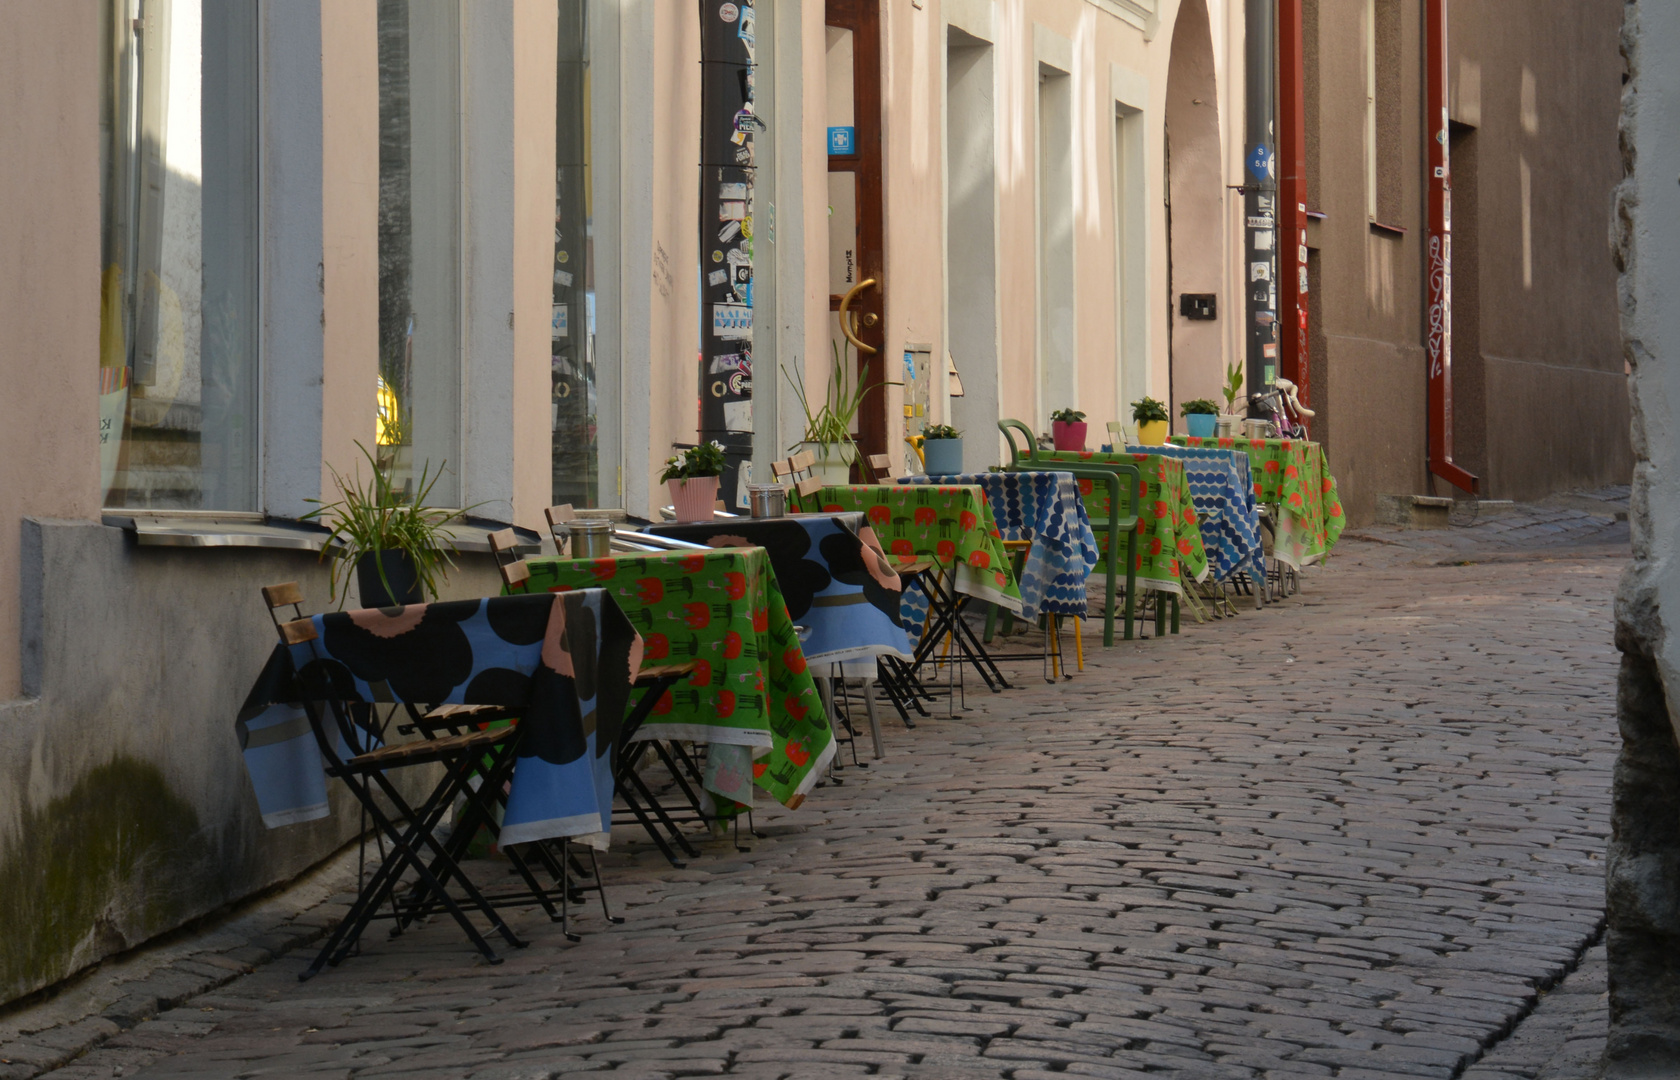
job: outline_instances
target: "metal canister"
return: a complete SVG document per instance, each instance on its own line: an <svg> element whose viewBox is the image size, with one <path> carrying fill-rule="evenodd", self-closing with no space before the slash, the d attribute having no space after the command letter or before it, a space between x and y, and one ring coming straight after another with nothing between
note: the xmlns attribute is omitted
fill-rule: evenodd
<svg viewBox="0 0 1680 1080"><path fill-rule="evenodd" d="M783 486L774 484L749 484L748 489L751 518L778 518L786 516L786 490Z"/></svg>
<svg viewBox="0 0 1680 1080"><path fill-rule="evenodd" d="M612 522L607 519L578 518L569 523L571 538L571 557L594 559L611 557Z"/></svg>
<svg viewBox="0 0 1680 1080"><path fill-rule="evenodd" d="M1245 437L1254 440L1262 440L1272 437L1272 426L1269 421L1258 419L1248 419L1244 421Z"/></svg>
<svg viewBox="0 0 1680 1080"><path fill-rule="evenodd" d="M1237 416L1221 414L1216 420L1216 438L1233 438L1241 435L1243 419Z"/></svg>

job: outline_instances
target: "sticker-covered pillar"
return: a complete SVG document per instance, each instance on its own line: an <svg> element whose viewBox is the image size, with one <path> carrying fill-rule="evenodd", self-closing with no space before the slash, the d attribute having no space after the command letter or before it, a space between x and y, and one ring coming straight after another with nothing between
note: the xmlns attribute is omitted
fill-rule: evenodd
<svg viewBox="0 0 1680 1080"><path fill-rule="evenodd" d="M699 225L701 320L698 364L700 440L717 440L725 447L726 469L719 495L729 507L737 506L742 464L752 460L752 414L754 134L764 128L754 111L756 20L753 6L724 0L700 0L702 70Z"/></svg>
<svg viewBox="0 0 1680 1080"><path fill-rule="evenodd" d="M1244 205L1244 263L1242 269L1246 388L1252 396L1274 383L1278 373L1277 280L1279 226L1286 220L1278 216L1273 120L1274 108L1274 14L1271 2L1245 3L1246 109L1243 191Z"/></svg>
<svg viewBox="0 0 1680 1080"><path fill-rule="evenodd" d="M1280 373L1296 385L1301 403L1311 406L1308 339L1307 190L1305 142L1305 112L1302 0L1277 0L1278 80L1278 206L1276 218L1280 276L1278 280L1280 299L1279 328Z"/></svg>

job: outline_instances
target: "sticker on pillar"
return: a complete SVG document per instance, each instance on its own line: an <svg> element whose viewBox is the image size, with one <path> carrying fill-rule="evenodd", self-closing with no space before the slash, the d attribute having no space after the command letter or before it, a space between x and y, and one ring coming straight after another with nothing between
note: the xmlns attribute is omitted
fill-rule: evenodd
<svg viewBox="0 0 1680 1080"><path fill-rule="evenodd" d="M742 146L737 148L735 155L736 164L750 166L753 162L753 150L751 146Z"/></svg>
<svg viewBox="0 0 1680 1080"><path fill-rule="evenodd" d="M1272 229L1274 226L1274 219L1270 216L1248 216L1246 219L1247 227L1258 229Z"/></svg>
<svg viewBox="0 0 1680 1080"><path fill-rule="evenodd" d="M752 308L744 305L719 304L713 307L712 322L712 336L725 340L752 340Z"/></svg>
<svg viewBox="0 0 1680 1080"><path fill-rule="evenodd" d="M734 219L726 222L720 229L718 235L719 243L731 243L741 233L741 219Z"/></svg>
<svg viewBox="0 0 1680 1080"><path fill-rule="evenodd" d="M1299 293L1306 294L1309 292L1308 281L1308 271L1306 266L1298 267L1299 279Z"/></svg>
<svg viewBox="0 0 1680 1080"><path fill-rule="evenodd" d="M727 284L729 279L729 274L727 270L721 269L717 269L710 272L707 277L708 285L714 287L722 286Z"/></svg>
<svg viewBox="0 0 1680 1080"><path fill-rule="evenodd" d="M1256 282L1269 281L1271 275L1269 262L1260 261L1251 263L1251 281Z"/></svg>
<svg viewBox="0 0 1680 1080"><path fill-rule="evenodd" d="M739 200L744 201L747 197L747 186L743 181L734 183L720 183L718 196L719 200Z"/></svg>
<svg viewBox="0 0 1680 1080"><path fill-rule="evenodd" d="M1274 232L1269 230L1256 230L1253 235L1253 246L1256 251L1270 251L1273 247Z"/></svg>
<svg viewBox="0 0 1680 1080"><path fill-rule="evenodd" d="M712 375L723 375L733 372L743 370L745 363L743 354L739 353L716 354L711 358L708 373Z"/></svg>
<svg viewBox="0 0 1680 1080"><path fill-rule="evenodd" d="M719 203L719 221L739 221L746 216L746 201L724 201Z"/></svg>
<svg viewBox="0 0 1680 1080"><path fill-rule="evenodd" d="M745 46L750 59L754 58L756 24L754 9L750 6L742 6L740 10L740 18L738 32L738 36Z"/></svg>
<svg viewBox="0 0 1680 1080"><path fill-rule="evenodd" d="M856 154L856 129L852 126L832 126L827 128L828 154L832 156L849 156Z"/></svg>
<svg viewBox="0 0 1680 1080"><path fill-rule="evenodd" d="M556 270L554 274L554 282L564 288L570 288L573 283L573 276L570 272L563 270Z"/></svg>
<svg viewBox="0 0 1680 1080"><path fill-rule="evenodd" d="M1264 343L1262 346L1262 355L1264 359L1275 359L1277 355L1277 347L1276 343Z"/></svg>
<svg viewBox="0 0 1680 1080"><path fill-rule="evenodd" d="M1257 179L1266 179L1271 176L1272 166L1272 155L1270 149L1263 144L1256 144L1251 150L1245 162L1249 172Z"/></svg>
<svg viewBox="0 0 1680 1080"><path fill-rule="evenodd" d="M724 258L723 252L720 250L714 250L711 255L711 260L715 263L721 263Z"/></svg>
<svg viewBox="0 0 1680 1080"><path fill-rule="evenodd" d="M569 338L569 304L554 304L552 308L551 327L551 339L556 340Z"/></svg>
<svg viewBox="0 0 1680 1080"><path fill-rule="evenodd" d="M752 414L752 402L750 398L745 400L723 401L722 407L725 429L731 432L749 432L753 431Z"/></svg>
<svg viewBox="0 0 1680 1080"><path fill-rule="evenodd" d="M735 134L740 135L747 133L759 133L767 130L767 125L755 113L753 109L753 102L748 100L736 114L734 120Z"/></svg>
<svg viewBox="0 0 1680 1080"><path fill-rule="evenodd" d="M726 23L734 23L737 19L740 11L735 3L725 2L719 7L719 17Z"/></svg>

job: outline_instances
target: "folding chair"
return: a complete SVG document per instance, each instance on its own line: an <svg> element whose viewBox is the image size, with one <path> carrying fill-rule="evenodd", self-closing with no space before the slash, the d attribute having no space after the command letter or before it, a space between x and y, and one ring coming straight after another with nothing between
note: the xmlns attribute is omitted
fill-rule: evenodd
<svg viewBox="0 0 1680 1080"><path fill-rule="evenodd" d="M409 919L415 916L417 903L442 905L489 963L502 961L468 917L466 907L477 909L511 948L524 946L482 893L461 870L452 852L434 836L436 827L459 796L488 821L494 817L482 803L511 776L517 728L494 728L401 743L382 744L367 704L346 697L325 670L307 666L298 676L301 700L329 776L342 780L392 848L300 979L305 980L344 960L382 904L391 898L394 916L402 923L406 912L392 897L403 875L413 869L419 897L406 904ZM306 645L321 660L314 621L302 615L300 591L293 582L262 589L274 627L284 647ZM442 765L444 774L416 810L386 774L397 769L423 765ZM474 788L468 781L489 759L485 782ZM456 881L465 897L464 907L445 886L447 881ZM294 618L282 622L279 608L291 605ZM396 812L388 816L379 796Z"/></svg>
<svg viewBox="0 0 1680 1080"><path fill-rule="evenodd" d="M578 517L571 503L546 507L544 513L559 557L565 557L570 535L568 524Z"/></svg>
<svg viewBox="0 0 1680 1080"><path fill-rule="evenodd" d="M812 512L820 507L807 505L806 501L816 495L826 484L821 478L815 475L815 456L808 451L801 451L783 462L773 464L773 471L778 482L786 481L790 483L789 500L795 512Z"/></svg>
<svg viewBox="0 0 1680 1080"><path fill-rule="evenodd" d="M1110 437L1110 444L1115 452L1123 452L1126 446L1133 444L1135 437L1128 427L1122 421L1107 421L1106 428Z"/></svg>
<svg viewBox="0 0 1680 1080"><path fill-rule="evenodd" d="M866 460L873 478L872 482L878 483L890 481L892 472L890 456L884 453L869 455Z"/></svg>

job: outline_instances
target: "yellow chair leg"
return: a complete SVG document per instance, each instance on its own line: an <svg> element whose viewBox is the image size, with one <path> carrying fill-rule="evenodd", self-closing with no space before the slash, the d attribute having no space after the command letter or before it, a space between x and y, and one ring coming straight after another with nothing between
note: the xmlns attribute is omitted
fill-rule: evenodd
<svg viewBox="0 0 1680 1080"><path fill-rule="evenodd" d="M1084 669L1084 663L1081 630L1083 620L1075 615L1074 620L1074 630L1077 664L1077 670L1082 673Z"/></svg>

